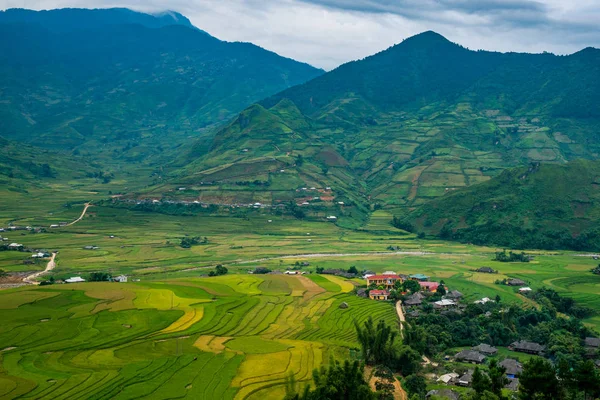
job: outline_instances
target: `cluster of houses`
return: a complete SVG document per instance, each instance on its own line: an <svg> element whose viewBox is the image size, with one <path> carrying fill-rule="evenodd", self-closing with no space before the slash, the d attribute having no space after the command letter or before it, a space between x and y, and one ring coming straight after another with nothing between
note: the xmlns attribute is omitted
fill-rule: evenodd
<svg viewBox="0 0 600 400"><path fill-rule="evenodd" d="M465 349L461 351L454 356L454 361L469 364L482 364L486 362L487 358L497 356L498 350L494 347L483 343L470 349ZM518 360L511 358L506 358L498 363L499 366L504 367L508 382L504 388L514 391L518 390L519 378L523 370L523 366ZM474 369L469 369L461 374L453 372L442 375L438 377L437 382L441 384L468 387L472 385ZM537 355L544 355L545 347L534 342L518 341L510 344L509 349L516 352L520 352ZM459 397L458 393L449 389L442 389L443 395L439 390L435 393L428 393L429 397L433 395L444 396L449 398L458 399Z"/></svg>
<svg viewBox="0 0 600 400"><path fill-rule="evenodd" d="M390 291L396 287L397 282L401 283L407 280L413 280L418 282L421 287L421 290L426 292L435 293L439 286L439 282L430 282L428 276L422 274L404 275L388 271L381 274L366 274L365 277L367 281L367 286L374 285L378 287L384 287L384 289L378 289L370 290L369 297L374 300L388 300L390 295Z"/></svg>

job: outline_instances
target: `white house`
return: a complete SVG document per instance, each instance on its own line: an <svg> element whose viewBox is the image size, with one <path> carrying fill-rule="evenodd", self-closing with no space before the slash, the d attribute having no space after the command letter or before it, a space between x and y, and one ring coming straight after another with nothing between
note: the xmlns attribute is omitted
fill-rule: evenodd
<svg viewBox="0 0 600 400"><path fill-rule="evenodd" d="M85 282L85 280L83 278L79 277L72 277L65 280L65 283L76 283Z"/></svg>
<svg viewBox="0 0 600 400"><path fill-rule="evenodd" d="M485 304L489 302L495 302L495 301L487 297L483 298L479 300L477 300L473 303L478 304Z"/></svg>
<svg viewBox="0 0 600 400"><path fill-rule="evenodd" d="M50 228L57 228L60 226L57 224L54 224L50 225Z"/></svg>
<svg viewBox="0 0 600 400"><path fill-rule="evenodd" d="M17 249L23 247L23 245L18 243L12 243L8 245L8 248L11 249Z"/></svg>
<svg viewBox="0 0 600 400"><path fill-rule="evenodd" d="M519 289L519 293L525 293L530 292L533 290L529 287L523 287Z"/></svg>
<svg viewBox="0 0 600 400"><path fill-rule="evenodd" d="M328 216L327 219L329 221L336 221L337 219L337 217L335 216Z"/></svg>
<svg viewBox="0 0 600 400"><path fill-rule="evenodd" d="M438 301L434 302L434 305L438 307L446 307L455 306L456 304L454 301L446 299L445 299Z"/></svg>
<svg viewBox="0 0 600 400"><path fill-rule="evenodd" d="M128 279L129 278L125 275L121 275L114 278L115 283L116 282L125 283L127 283Z"/></svg>

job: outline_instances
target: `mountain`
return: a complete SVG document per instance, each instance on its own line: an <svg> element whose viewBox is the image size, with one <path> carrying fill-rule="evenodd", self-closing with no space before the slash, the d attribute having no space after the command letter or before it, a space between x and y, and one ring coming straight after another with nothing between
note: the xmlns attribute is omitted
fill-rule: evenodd
<svg viewBox="0 0 600 400"><path fill-rule="evenodd" d="M334 200L359 204L362 208L379 205L399 214L460 188L488 180L507 168L537 162L563 163L576 158L595 159L600 153L600 50L589 48L568 56L471 51L433 32L424 32L373 56L343 65L306 83L289 88L248 108L210 140L202 139L190 150L190 164L173 177L173 184L195 185L215 201L220 196L230 201L304 202L319 195L301 189L332 187ZM168 191L169 186L158 189Z"/></svg>
<svg viewBox="0 0 600 400"><path fill-rule="evenodd" d="M167 11L156 14L149 14L138 12L123 8L97 9L92 10L86 9L66 8L68 9L60 9L36 11L25 9L10 9L0 12L0 24L33 24L53 32L68 32L84 30L95 30L121 24L135 24L150 28L159 28L171 25L180 25L197 30L186 17L174 11Z"/></svg>
<svg viewBox="0 0 600 400"><path fill-rule="evenodd" d="M564 164L536 164L503 171L500 175L486 182L471 186L425 204L396 222L398 226L448 239L460 240L477 244L492 244L513 248L535 248L552 249L563 248L579 250L600 251L600 231L597 226L600 219L600 161L577 160Z"/></svg>
<svg viewBox="0 0 600 400"><path fill-rule="evenodd" d="M199 138L208 126L224 122L252 103L293 85L302 83L321 74L322 70L282 57L249 43L230 43L219 40L193 27L187 19L179 14L170 12L154 16L123 9L97 10L64 9L45 12L9 10L0 14L0 100L0 130L7 139L29 142L40 146L104 157L106 162L139 162L161 157L162 163L173 155L172 151L192 138Z"/></svg>

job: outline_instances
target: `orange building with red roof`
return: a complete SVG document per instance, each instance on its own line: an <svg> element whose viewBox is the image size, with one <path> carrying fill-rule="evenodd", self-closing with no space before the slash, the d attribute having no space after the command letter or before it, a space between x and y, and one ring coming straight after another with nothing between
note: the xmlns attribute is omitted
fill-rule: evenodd
<svg viewBox="0 0 600 400"><path fill-rule="evenodd" d="M394 288L395 283L398 281L402 282L402 278L398 275L392 274L394 275L388 274L383 274L381 275L372 275L367 277L367 285L375 284L377 286L384 286L387 290Z"/></svg>

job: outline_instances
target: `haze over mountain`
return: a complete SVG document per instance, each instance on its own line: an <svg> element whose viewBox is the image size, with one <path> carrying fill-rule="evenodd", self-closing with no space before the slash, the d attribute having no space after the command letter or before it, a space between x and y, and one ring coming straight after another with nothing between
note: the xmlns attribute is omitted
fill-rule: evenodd
<svg viewBox="0 0 600 400"><path fill-rule="evenodd" d="M154 16L123 9L95 10L64 9L45 12L10 10L0 13L0 34L3 39L0 44L0 131L4 137L62 150L66 149L93 154L111 153L112 158L141 161L198 135L202 128L223 122L254 102L288 87L320 75L322 71L247 43L230 43L221 41L193 27L186 18L174 12Z"/></svg>
<svg viewBox="0 0 600 400"><path fill-rule="evenodd" d="M417 206L459 188L488 180L506 168L537 162L561 163L576 158L597 158L600 146L600 50L588 48L571 55L501 53L468 50L433 32L425 32L371 57L346 64L307 83L290 88L246 109L228 126L217 133L213 141L203 140L193 148L191 164L183 170L173 184L203 184L204 192L211 199L224 198L250 202L254 200L271 203L305 200L306 194L295 190L304 187L333 187L337 198L364 204L377 203L396 211ZM246 186L255 181L262 186Z"/></svg>

